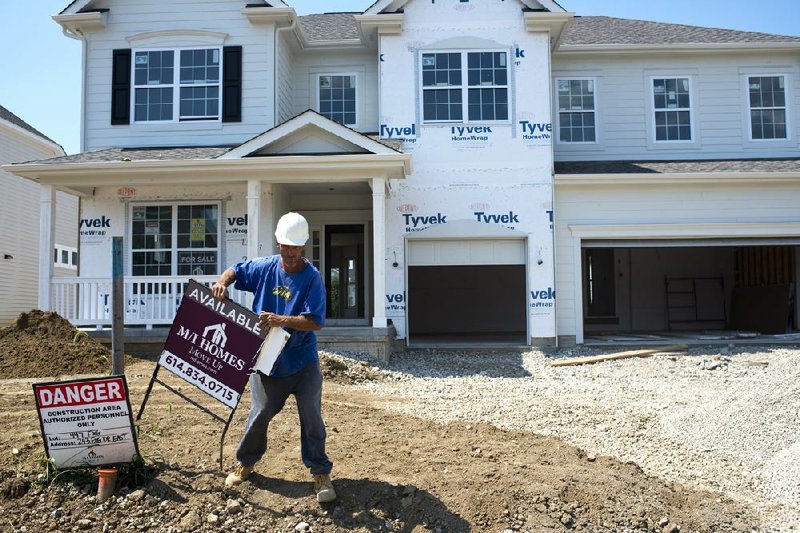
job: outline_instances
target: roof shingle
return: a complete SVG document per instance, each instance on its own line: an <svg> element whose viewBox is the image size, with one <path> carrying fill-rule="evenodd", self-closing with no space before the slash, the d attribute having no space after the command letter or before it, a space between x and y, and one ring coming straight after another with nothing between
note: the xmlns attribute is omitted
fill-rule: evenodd
<svg viewBox="0 0 800 533"><path fill-rule="evenodd" d="M27 163L47 164L92 163L97 163L121 161L140 161L157 160L161 161L174 160L191 160L214 159L230 150L231 146L216 146L214 147L176 147L154 148L112 148L36 161L32 161Z"/></svg>
<svg viewBox="0 0 800 533"><path fill-rule="evenodd" d="M736 30L700 27L696 26L601 16L575 16L562 39L562 46L599 45L649 45L694 44L790 43L800 43L800 37L769 34ZM310 41L325 40L355 39L360 37L358 26L353 13L327 13L303 16L299 18L300 24L306 36Z"/></svg>
<svg viewBox="0 0 800 533"><path fill-rule="evenodd" d="M33 127L6 108L0 105L0 118L9 122L54 144L59 144L54 141Z"/></svg>
<svg viewBox="0 0 800 533"><path fill-rule="evenodd" d="M358 26L353 13L327 13L323 14L316 14L299 17L299 22L304 34L309 41L324 41L331 40L360 39L360 34Z"/></svg>
<svg viewBox="0 0 800 533"><path fill-rule="evenodd" d="M657 45L680 44L714 44L800 42L800 37L775 35L771 34L724 29L710 28L686 25L599 16L575 16L562 39L561 46L594 45Z"/></svg>
<svg viewBox="0 0 800 533"><path fill-rule="evenodd" d="M654 161L596 161L574 162L555 162L555 173L560 175L589 174L673 174L753 172L776 173L787 172L796 173L800 172L800 158L786 158L780 159L698 160Z"/></svg>

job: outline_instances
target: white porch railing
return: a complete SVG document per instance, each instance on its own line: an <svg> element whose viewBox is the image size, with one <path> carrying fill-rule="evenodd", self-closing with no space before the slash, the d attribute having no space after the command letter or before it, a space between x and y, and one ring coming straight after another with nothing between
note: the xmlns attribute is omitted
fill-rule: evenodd
<svg viewBox="0 0 800 533"><path fill-rule="evenodd" d="M112 320L112 303L111 299L112 279L107 278L59 277L51 279L51 293L52 311L56 312L76 326L95 326L100 327L110 325ZM180 303L186 285L190 277L124 277L124 321L126 325L168 325L172 323ZM229 292L232 300L248 308L251 306L251 294L230 288ZM209 287L217 280L219 276L191 277L192 279Z"/></svg>

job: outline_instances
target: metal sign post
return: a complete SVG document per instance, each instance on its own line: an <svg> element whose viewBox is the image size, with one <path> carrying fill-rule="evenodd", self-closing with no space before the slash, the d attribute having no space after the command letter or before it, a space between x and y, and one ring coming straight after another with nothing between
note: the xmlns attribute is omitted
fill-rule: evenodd
<svg viewBox="0 0 800 533"><path fill-rule="evenodd" d="M124 374L124 287L122 252L123 246L123 237L112 237L112 375L120 375Z"/></svg>

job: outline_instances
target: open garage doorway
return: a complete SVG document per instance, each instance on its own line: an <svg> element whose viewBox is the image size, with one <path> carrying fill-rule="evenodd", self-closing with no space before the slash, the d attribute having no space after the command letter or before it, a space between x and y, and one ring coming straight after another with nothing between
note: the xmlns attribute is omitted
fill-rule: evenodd
<svg viewBox="0 0 800 533"><path fill-rule="evenodd" d="M800 307L798 303L798 266L800 262L800 246L791 242L750 239L710 239L685 241L582 241L582 281L584 334L587 342L599 339L635 340L637 333L644 341L658 336L706 340L771 336L800 339Z"/></svg>
<svg viewBox="0 0 800 533"><path fill-rule="evenodd" d="M526 246L524 239L441 239L437 240L409 240L407 249L408 333L409 345L446 345L503 344L526 345L528 341Z"/></svg>

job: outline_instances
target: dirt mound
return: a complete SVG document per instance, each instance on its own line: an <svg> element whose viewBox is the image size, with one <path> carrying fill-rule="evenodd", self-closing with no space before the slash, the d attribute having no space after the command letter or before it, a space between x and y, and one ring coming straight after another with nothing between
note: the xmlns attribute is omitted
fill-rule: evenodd
<svg viewBox="0 0 800 533"><path fill-rule="evenodd" d="M327 352L321 351L319 353L321 370L325 379L341 384L355 384L367 381L380 381L386 378L382 372L365 361L360 361Z"/></svg>
<svg viewBox="0 0 800 533"><path fill-rule="evenodd" d="M328 433L327 451L335 464L333 477L339 498L331 504L319 505L313 495L312 478L300 460L298 416L293 399L270 424L268 452L247 482L234 489L224 489L225 472L217 470L221 425L210 423L209 416L160 386L155 387L140 423L139 447L153 473L143 486L119 483L112 499L102 504L96 503L97 477L92 472L70 478L64 472L49 485L40 480L42 443L36 429L40 425L31 401L20 402L31 393L29 384L0 380L0 418L5 428L0 434L0 451L17 448L20 454L0 453L0 531L90 531L307 531L331 533L402 532L486 532L515 531L654 532L672 531L723 532L755 530L758 523L746 508L722 495L696 491L647 476L637 466L601 456L591 456L555 438L498 429L482 422L441 424L385 410L380 405L402 399L377 397L348 385L326 384L322 401ZM247 394L225 441L226 470L232 467L249 408ZM139 404L147 386L153 363L143 362L128 369L132 404ZM202 404L211 405L204 393L184 387L183 392ZM173 376L164 377L169 386L182 387L184 382Z"/></svg>
<svg viewBox="0 0 800 533"><path fill-rule="evenodd" d="M33 310L21 314L11 326L0 329L0 379L56 376L66 374L83 374L106 373L110 370L111 353L107 348L78 330L57 313Z"/></svg>

